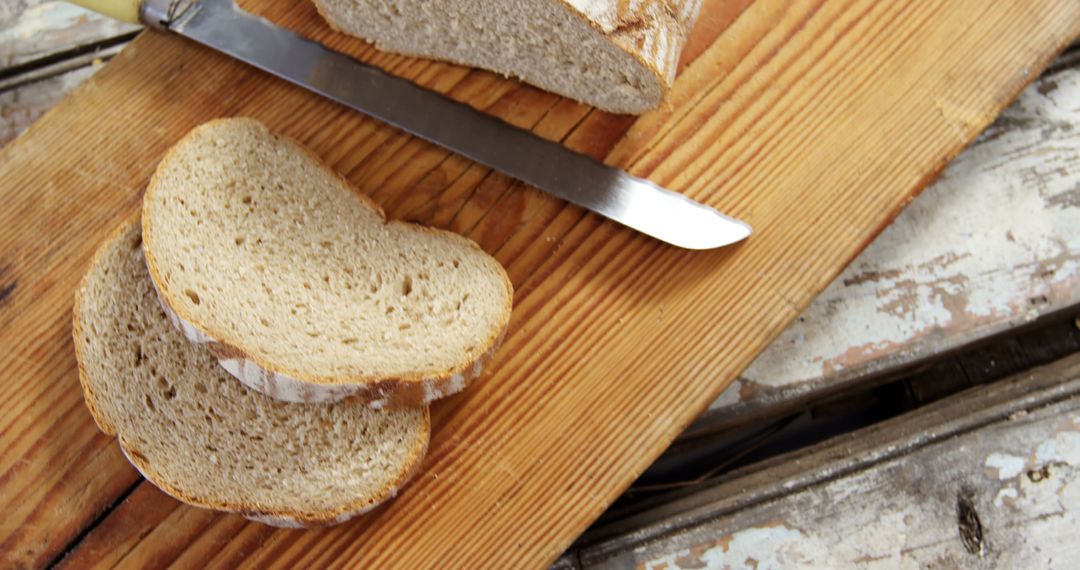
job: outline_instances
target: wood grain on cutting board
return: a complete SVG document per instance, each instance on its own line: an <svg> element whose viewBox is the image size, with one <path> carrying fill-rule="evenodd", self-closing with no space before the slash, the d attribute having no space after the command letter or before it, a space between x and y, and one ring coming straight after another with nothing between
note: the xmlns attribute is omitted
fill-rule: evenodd
<svg viewBox="0 0 1080 570"><path fill-rule="evenodd" d="M856 0L754 1L744 9L710 1L667 109L637 119L607 115L484 72L384 54L328 30L305 2L280 0L260 6L271 19L570 146L750 221L757 233L744 245L708 252L679 251L610 223L179 38L148 32L0 155L0 370L0 547L3 565L116 562L142 566L250 562L305 566L334 562L415 567L541 565L553 559L769 341L1080 29L1080 5L1073 0L956 1L909 3ZM396 501L357 521L321 531L284 531L180 505L141 481L83 408L69 336L72 293L99 241L139 204L141 190L163 152L189 129L211 117L252 115L307 144L395 216L431 223L471 236L508 267L517 291L511 331L491 374L463 394L436 405L432 447L423 471Z"/></svg>

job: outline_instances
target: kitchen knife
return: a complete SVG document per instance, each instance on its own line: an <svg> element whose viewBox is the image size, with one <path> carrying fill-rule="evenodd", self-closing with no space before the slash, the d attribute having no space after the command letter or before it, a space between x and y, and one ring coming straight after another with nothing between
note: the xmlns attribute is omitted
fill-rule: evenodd
<svg viewBox="0 0 1080 570"><path fill-rule="evenodd" d="M239 9L229 0L74 0L77 4L125 21L174 32L359 111L523 181L550 194L583 207L670 244L689 249L709 249L735 243L751 235L750 227L705 205L646 180L608 166L465 105L322 46Z"/></svg>

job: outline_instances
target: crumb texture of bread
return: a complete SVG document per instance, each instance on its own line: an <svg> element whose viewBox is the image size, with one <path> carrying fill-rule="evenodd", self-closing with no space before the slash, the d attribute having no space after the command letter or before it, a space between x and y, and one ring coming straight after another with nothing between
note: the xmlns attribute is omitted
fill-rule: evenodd
<svg viewBox="0 0 1080 570"><path fill-rule="evenodd" d="M317 526L336 523L368 510L393 495L419 465L426 450L430 427L427 408L381 412L353 404L287 404L246 388L223 371L206 347L190 343L170 324L159 303L145 267L138 222L128 223L101 248L82 284L75 305L75 341L86 402L100 425L109 428L132 463L153 483L178 499L198 506L241 513L253 519L281 526Z"/></svg>
<svg viewBox="0 0 1080 570"><path fill-rule="evenodd" d="M216 340L215 352L237 374L239 361L265 369L264 378L278 378L312 385L303 401L332 401L349 392L334 387L373 385L381 395L399 388L419 396L402 404L422 404L423 382L463 379L494 349L509 319L514 291L503 267L471 241L456 234L402 222L386 222L382 211L297 143L269 132L262 124L250 119L223 119L200 126L177 144L161 162L146 194L143 212L144 246L151 275L166 305L192 341ZM296 387L277 392L301 393ZM267 383L251 381L257 389Z"/></svg>
<svg viewBox="0 0 1080 570"><path fill-rule="evenodd" d="M614 113L640 114L659 106L674 81L680 54L701 9L702 0L511 0L495 2L484 0L314 0L319 12L337 30L372 42L382 50L450 61L491 70Z"/></svg>

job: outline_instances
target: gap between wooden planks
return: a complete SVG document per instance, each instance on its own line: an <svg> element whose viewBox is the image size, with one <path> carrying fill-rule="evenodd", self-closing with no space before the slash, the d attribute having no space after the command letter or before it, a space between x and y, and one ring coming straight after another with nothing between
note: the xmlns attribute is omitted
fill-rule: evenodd
<svg viewBox="0 0 1080 570"><path fill-rule="evenodd" d="M754 465L738 474L639 513L635 518L597 530L601 539L575 553L579 569L744 568L786 568L783 561L804 560L818 568L1075 568L1080 566L1080 551L1072 539L1080 522L1080 501L1074 500L1080 467L1080 356L1075 353L1054 362L975 389L965 390L893 418ZM1075 338L1057 342L1059 349L1076 351L1080 335L1058 334ZM948 382L948 372L937 379Z"/></svg>
<svg viewBox="0 0 1080 570"><path fill-rule="evenodd" d="M753 3L731 24L705 26L666 110L634 120L596 112L482 72L383 54L327 30L307 4L282 0L261 6L268 17L393 71L748 220L758 233L742 246L709 252L678 251L621 228L182 40L156 33L146 34L0 155L0 291L0 364L8 374L0 389L0 547L10 565L35 565L56 559L79 537L65 561L73 566L109 561L141 566L250 562L305 566L336 562L414 567L541 565L554 559L819 290L1080 31L1080 6L1071 0L905 3L847 0ZM140 191L161 154L187 130L212 116L251 115L306 143L396 216L432 223L469 235L506 264L518 290L511 333L492 374L469 391L436 406L432 448L423 473L394 503L354 523L316 532L279 531L231 517L180 506L145 484L114 508L109 507L139 479L109 440L97 433L81 402L69 337L71 294L100 238L139 204Z"/></svg>

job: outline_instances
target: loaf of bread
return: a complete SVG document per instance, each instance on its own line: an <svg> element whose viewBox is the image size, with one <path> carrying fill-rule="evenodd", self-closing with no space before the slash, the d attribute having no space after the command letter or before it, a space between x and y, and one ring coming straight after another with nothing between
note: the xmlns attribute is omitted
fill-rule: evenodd
<svg viewBox="0 0 1080 570"><path fill-rule="evenodd" d="M379 49L475 66L517 78L541 88L614 113L640 114L658 106L672 86L682 50L701 7L701 0L313 0L321 15L337 30L373 42Z"/></svg>
<svg viewBox="0 0 1080 570"><path fill-rule="evenodd" d="M364 401L379 409L415 406L461 390L481 372L500 341L510 316L513 292L504 268L472 241L449 232L386 219L379 208L297 143L269 132L262 124L250 119L224 119L197 127L165 155L145 194L142 223L147 264L164 308L190 341L207 344L227 370L253 389L290 402Z"/></svg>
<svg viewBox="0 0 1080 570"><path fill-rule="evenodd" d="M134 466L151 482L178 499L197 506L241 513L248 518L279 526L317 526L341 522L393 496L420 464L428 443L430 426L426 407L389 412L348 404L286 404L244 387L219 367L216 359L205 347L188 342L169 322L160 305L145 267L138 222L124 224L100 249L77 294L74 309L74 340L85 401L101 430L117 437L120 447Z"/></svg>

